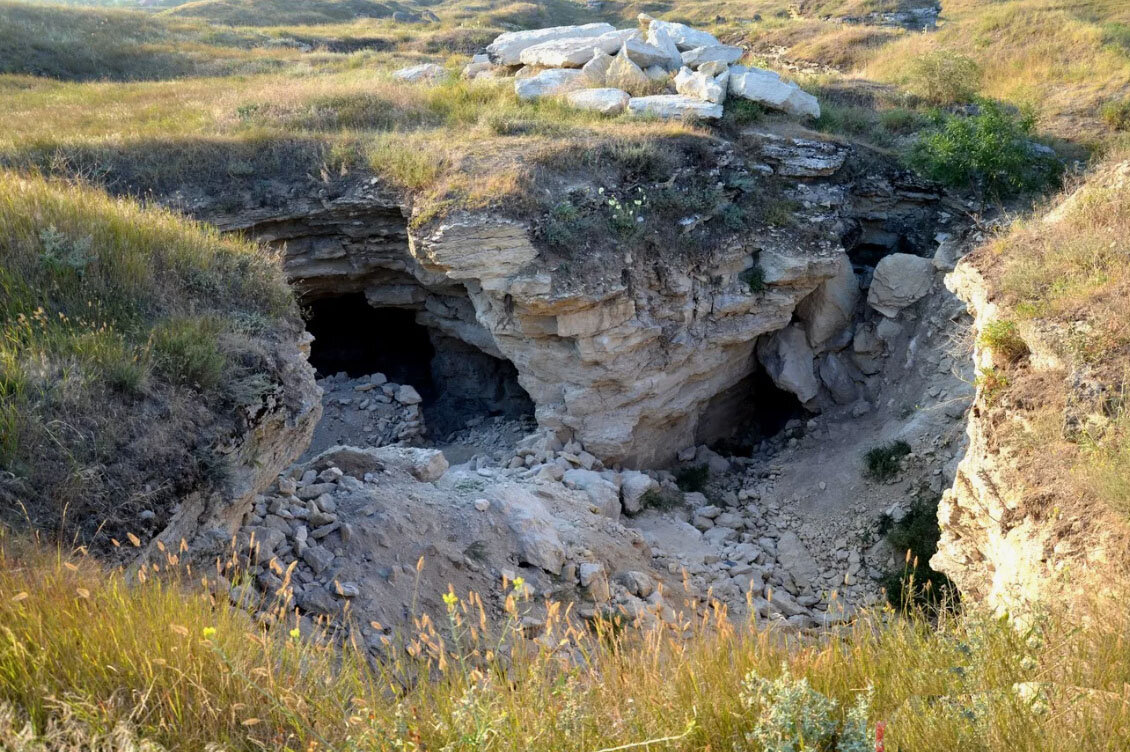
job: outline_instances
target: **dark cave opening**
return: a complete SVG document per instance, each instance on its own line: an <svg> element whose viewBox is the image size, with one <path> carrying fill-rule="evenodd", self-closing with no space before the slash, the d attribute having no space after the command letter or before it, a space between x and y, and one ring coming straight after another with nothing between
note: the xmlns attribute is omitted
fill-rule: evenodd
<svg viewBox="0 0 1130 752"><path fill-rule="evenodd" d="M310 361L321 377L343 372L354 378L382 372L390 382L414 386L421 397L425 420L432 435L442 435L462 428L474 418L501 416L515 419L534 415L534 404L518 381L517 369L508 361L488 354L460 340L417 322L417 311L408 308L372 307L361 292L316 299L307 306L307 329L315 338L311 346Z"/></svg>
<svg viewBox="0 0 1130 752"><path fill-rule="evenodd" d="M789 422L795 419L806 420L812 415L793 393L780 389L764 369L758 367L732 389L715 399L702 418L706 425L714 424L713 440L708 442L713 449L724 455L751 457L764 442L782 434ZM717 426L728 426L728 431L718 430Z"/></svg>
<svg viewBox="0 0 1130 752"><path fill-rule="evenodd" d="M307 329L315 338L311 346L310 361L321 377L343 372L354 378L381 372L393 383L413 385L426 403L435 399L436 391L432 379L431 364L435 354L428 329L416 323L416 311L400 308L376 308L368 304L362 292L313 300L307 308Z"/></svg>

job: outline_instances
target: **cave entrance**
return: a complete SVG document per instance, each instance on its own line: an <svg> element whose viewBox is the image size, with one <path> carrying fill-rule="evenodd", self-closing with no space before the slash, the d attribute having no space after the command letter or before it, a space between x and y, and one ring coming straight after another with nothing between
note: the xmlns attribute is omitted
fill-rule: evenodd
<svg viewBox="0 0 1130 752"><path fill-rule="evenodd" d="M765 370L758 366L733 388L715 398L702 417L702 424L713 436L704 436L700 427L700 441L704 439L716 451L724 455L749 457L753 455L765 440L772 439L782 433L789 422L795 419L806 420L812 415L793 393L780 389Z"/></svg>
<svg viewBox="0 0 1130 752"><path fill-rule="evenodd" d="M418 324L414 310L399 308L376 308L368 304L362 292L318 299L310 303L307 313L307 329L315 338L311 346L310 361L321 377L343 372L354 378L383 372L392 383L413 385L426 402L435 398L436 393L431 374L431 363L435 354L428 329Z"/></svg>
<svg viewBox="0 0 1130 752"><path fill-rule="evenodd" d="M534 416L534 404L518 381L517 369L507 360L490 355L463 341L418 323L416 309L371 306L362 292L316 299L307 306L307 329L315 338L311 346L310 361L321 377L344 372L354 379L382 372L392 383L412 385L421 396L424 418L431 436L440 437L487 417L524 418Z"/></svg>

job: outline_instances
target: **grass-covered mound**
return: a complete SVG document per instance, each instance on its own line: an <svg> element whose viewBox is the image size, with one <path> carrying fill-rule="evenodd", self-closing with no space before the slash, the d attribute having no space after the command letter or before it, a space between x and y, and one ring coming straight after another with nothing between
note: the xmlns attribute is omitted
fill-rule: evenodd
<svg viewBox="0 0 1130 752"><path fill-rule="evenodd" d="M225 749L503 752L585 752L649 748L676 751L753 752L793 750L872 752L879 726L888 750L978 750L997 752L1124 749L1130 713L1125 694L1130 668L1125 639L1130 618L1120 599L1094 607L1084 629L1053 614L1024 626L980 615L943 616L937 625L887 612L870 615L836 635L788 638L715 616L648 633L606 624L596 633L578 630L567 612L554 608L540 638L523 640L521 621L526 605L514 584L505 585L511 618L503 624L487 624L475 595L449 593L446 618L419 621L410 634L392 638L371 672L363 636L332 646L318 640L321 634L280 611L272 627L231 605L226 590L214 597L199 589L200 572L188 573L174 551L136 587L87 559L28 549L0 540L0 738L21 752L39 737L52 749L134 748L142 739L175 750Z"/></svg>
<svg viewBox="0 0 1130 752"><path fill-rule="evenodd" d="M136 522L142 510L154 510L158 520L171 502L223 472L212 452L213 443L241 429L239 406L252 404L276 388L279 343L293 338L301 322L277 261L253 244L218 237L218 233L164 211L114 199L92 189L3 172L0 179L0 507L10 522L28 518L38 529L77 531L87 540L103 522L107 535Z"/></svg>

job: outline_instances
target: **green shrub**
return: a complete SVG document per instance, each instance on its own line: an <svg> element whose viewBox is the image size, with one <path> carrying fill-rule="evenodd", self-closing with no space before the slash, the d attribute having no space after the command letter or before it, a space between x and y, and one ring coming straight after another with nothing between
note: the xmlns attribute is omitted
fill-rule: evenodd
<svg viewBox="0 0 1130 752"><path fill-rule="evenodd" d="M952 582L943 574L932 569L929 565L929 561L936 551L940 535L940 528L937 518L938 497L928 500L920 498L915 500L907 514L895 524L886 516L882 527L887 527L886 538L897 553L904 556L904 565L900 570L889 573L883 581L889 603L898 609L951 607L956 605L957 594Z"/></svg>
<svg viewBox="0 0 1130 752"><path fill-rule="evenodd" d="M945 105L972 101L979 91L982 73L979 65L972 59L948 50L937 50L911 61L908 78L908 87L911 92L934 104Z"/></svg>
<svg viewBox="0 0 1130 752"><path fill-rule="evenodd" d="M700 492L705 488L709 477L709 467L705 465L700 465L691 467L683 468L675 473L676 483L681 490L685 492Z"/></svg>
<svg viewBox="0 0 1130 752"><path fill-rule="evenodd" d="M760 293L766 289L766 285L764 277L764 271L758 264L745 270L739 274L739 280L745 283L748 287L750 292L754 294Z"/></svg>
<svg viewBox="0 0 1130 752"><path fill-rule="evenodd" d="M765 110L758 103L744 99L731 99L726 106L726 118L735 125L740 126L750 125L759 122L765 116Z"/></svg>
<svg viewBox="0 0 1130 752"><path fill-rule="evenodd" d="M658 511L670 511L684 505L683 494L666 488L648 490L640 499L641 509L654 509Z"/></svg>
<svg viewBox="0 0 1130 752"><path fill-rule="evenodd" d="M1104 123L1114 130L1123 131L1130 130L1130 99L1116 101L1110 101L1101 106L1099 113L1100 117Z"/></svg>
<svg viewBox="0 0 1130 752"><path fill-rule="evenodd" d="M987 324L982 331L979 338L979 343L1011 361L1017 361L1028 352L1028 348L1020 334L1015 322L1005 319L995 319Z"/></svg>
<svg viewBox="0 0 1130 752"><path fill-rule="evenodd" d="M999 198L1057 185L1062 172L1062 165L1057 157L1034 144L1030 138L1035 123L1032 114L1014 115L990 100L979 100L978 114L967 117L938 115L934 128L922 136L911 152L909 161L914 168L928 177L950 186L967 187Z"/></svg>
<svg viewBox="0 0 1130 752"><path fill-rule="evenodd" d="M900 468L899 460L911 453L911 448L907 442L899 440L882 446L872 448L865 454L866 472L867 476L877 481L884 481L894 476Z"/></svg>

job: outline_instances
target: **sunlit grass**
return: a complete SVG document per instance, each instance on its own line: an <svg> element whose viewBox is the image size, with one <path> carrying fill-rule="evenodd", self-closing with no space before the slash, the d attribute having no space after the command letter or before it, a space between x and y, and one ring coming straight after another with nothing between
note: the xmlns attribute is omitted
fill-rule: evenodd
<svg viewBox="0 0 1130 752"><path fill-rule="evenodd" d="M1119 749L1130 713L1122 698L1130 667L1123 638L1130 621L1122 608L1102 609L1079 630L1050 615L1025 628L985 616L944 617L937 626L888 611L862 617L853 627L821 637L788 636L728 620L723 613L687 618L682 628L584 628L569 611L553 605L543 633L524 636L520 618L529 607L519 583L498 583L507 594L507 614L500 622L486 617L475 594L449 593L447 614L420 615L407 631L379 639L384 625L355 625L355 631L335 634L298 620L282 595L259 621L229 603L227 590L236 577L230 564L197 572L166 550L129 585L123 573L104 571L94 560L6 541L0 548L0 699L42 732L52 719L70 719L92 737L125 723L136 736L188 751L214 741L230 748L322 749L597 750L667 738L662 748L681 750L752 750L746 739L762 709L742 704L742 680L748 673L774 677L785 667L846 709L871 687L871 726L884 721L888 750L966 749L1005 750Z"/></svg>

